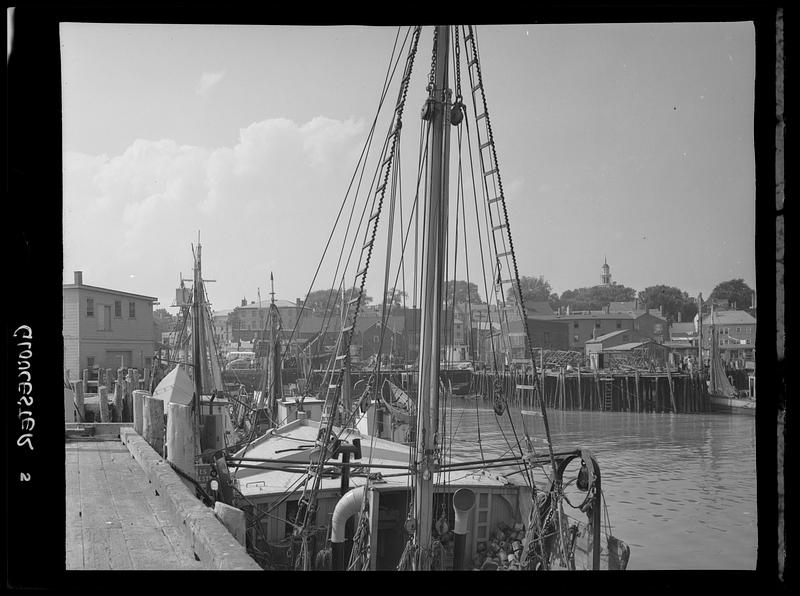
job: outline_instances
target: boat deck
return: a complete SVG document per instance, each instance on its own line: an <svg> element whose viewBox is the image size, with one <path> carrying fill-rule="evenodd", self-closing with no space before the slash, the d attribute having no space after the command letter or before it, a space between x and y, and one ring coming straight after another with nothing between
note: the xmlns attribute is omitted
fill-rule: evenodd
<svg viewBox="0 0 800 596"><path fill-rule="evenodd" d="M104 441L67 441L65 445L66 461L66 570L194 570L207 568L196 559L192 546L175 515L160 496L153 491L144 471L124 445L117 439Z"/></svg>

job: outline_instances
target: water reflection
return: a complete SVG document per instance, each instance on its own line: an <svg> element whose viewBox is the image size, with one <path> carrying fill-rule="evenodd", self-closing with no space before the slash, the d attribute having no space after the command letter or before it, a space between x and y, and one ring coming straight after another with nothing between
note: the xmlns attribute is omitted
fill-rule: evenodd
<svg viewBox="0 0 800 596"><path fill-rule="evenodd" d="M603 475L603 483L613 533L632 546L629 569L755 569L757 541L755 429L754 417L719 414L670 414L579 411L575 412L549 411L547 416L555 449L588 448L597 456ZM521 439L525 429L533 437L545 437L542 417L512 412L512 416L495 417L494 411L474 401L455 399L448 414L447 434L452 440L452 452L455 457L474 459L481 457L477 442L480 433L484 457L500 457L516 449L515 433ZM545 455L548 446L543 442L534 442L536 451ZM537 471L537 483L547 479Z"/></svg>

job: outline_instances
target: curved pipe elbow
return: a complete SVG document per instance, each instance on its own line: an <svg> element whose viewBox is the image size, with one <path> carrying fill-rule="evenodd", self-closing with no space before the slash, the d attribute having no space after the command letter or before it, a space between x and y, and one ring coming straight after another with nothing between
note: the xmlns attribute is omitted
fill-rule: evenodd
<svg viewBox="0 0 800 596"><path fill-rule="evenodd" d="M365 494L366 487L362 486L350 490L337 502L331 520L331 542L336 543L344 543L345 539L345 526L348 519L360 511Z"/></svg>

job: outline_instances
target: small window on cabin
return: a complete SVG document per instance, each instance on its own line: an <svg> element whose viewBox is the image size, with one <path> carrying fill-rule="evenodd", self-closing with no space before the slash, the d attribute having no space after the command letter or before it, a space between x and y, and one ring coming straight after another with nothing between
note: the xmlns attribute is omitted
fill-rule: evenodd
<svg viewBox="0 0 800 596"><path fill-rule="evenodd" d="M595 323L595 328L599 328L598 329L601 327L601 323L599 321Z"/></svg>
<svg viewBox="0 0 800 596"><path fill-rule="evenodd" d="M577 329L578 327L579 329L579 324L576 320L573 324L573 327Z"/></svg>
<svg viewBox="0 0 800 596"><path fill-rule="evenodd" d="M93 298L87 298L86 305L86 316L89 317L94 317L94 302Z"/></svg>
<svg viewBox="0 0 800 596"><path fill-rule="evenodd" d="M122 310L121 301L115 301L115 318L121 318L122 316Z"/></svg>
<svg viewBox="0 0 800 596"><path fill-rule="evenodd" d="M617 321L616 323L616 327L617 329L621 329L622 328L622 324L621 321Z"/></svg>
<svg viewBox="0 0 800 596"><path fill-rule="evenodd" d="M129 318L134 318L136 317L135 306L135 302L129 302Z"/></svg>

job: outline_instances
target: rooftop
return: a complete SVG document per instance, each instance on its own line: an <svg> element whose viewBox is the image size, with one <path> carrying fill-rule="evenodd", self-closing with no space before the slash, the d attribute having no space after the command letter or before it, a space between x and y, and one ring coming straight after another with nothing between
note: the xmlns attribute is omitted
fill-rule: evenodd
<svg viewBox="0 0 800 596"><path fill-rule="evenodd" d="M714 311L714 324L719 325L724 325L747 324L753 325L757 323L757 320L747 312L742 310L729 310L725 311ZM711 325L711 315L706 315L703 320L704 325Z"/></svg>

